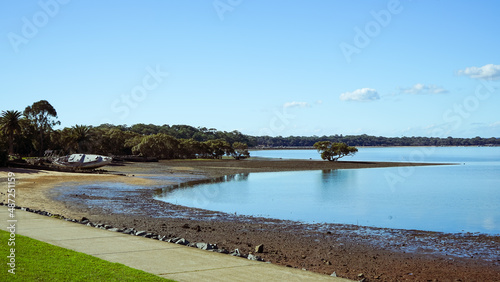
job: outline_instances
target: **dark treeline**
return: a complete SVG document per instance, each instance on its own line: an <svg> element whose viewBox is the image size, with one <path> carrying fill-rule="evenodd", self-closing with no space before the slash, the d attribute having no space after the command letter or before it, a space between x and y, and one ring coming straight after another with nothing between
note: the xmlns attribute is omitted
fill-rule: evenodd
<svg viewBox="0 0 500 282"><path fill-rule="evenodd" d="M312 147L316 142L323 141L329 141L335 143L344 143L350 146L500 146L500 138L483 138L479 137L471 138L455 138L449 137L445 138L431 137L380 137L363 134L364 135L350 135L314 136L308 137L300 136L280 137L282 136L274 137L265 136L261 137L254 137L257 145L263 147Z"/></svg>
<svg viewBox="0 0 500 282"><path fill-rule="evenodd" d="M363 135L345 135L317 136L292 136L286 137L256 136L246 135L236 130L231 132L219 131L213 128L199 127L194 127L187 125L168 125L136 124L128 127L124 125L118 126L105 124L95 128L98 129L116 129L126 132L130 132L137 133L141 135L149 135L163 133L174 137L178 139L191 139L202 142L204 141L221 139L226 141L231 144L235 142L240 142L246 144L250 147L312 147L316 142L325 141L329 141L335 143L344 143L350 146L496 146L500 145L500 138L483 138L479 137L471 138L458 138L448 137L444 138L432 137L387 137Z"/></svg>
<svg viewBox="0 0 500 282"><path fill-rule="evenodd" d="M59 124L57 112L49 102L44 99L26 107L23 112L14 110L3 111L0 120L0 165L5 165L9 155L14 159L25 156L52 156L76 153L91 153L105 155L138 155L162 159L191 158L221 158L225 155L240 159L249 157L248 149L249 137L237 131L227 132L204 128L196 128L186 125L168 125L136 124L131 126L103 124L96 127L84 125L77 125L60 129L53 129Z"/></svg>
<svg viewBox="0 0 500 282"><path fill-rule="evenodd" d="M247 145L250 141L248 137L237 131L227 132L213 129L197 128L186 125L164 125L160 126L154 125L138 124L131 126L103 124L97 127L82 125L77 125L60 129L50 129L41 137L31 123L21 118L19 134L13 135L13 144L11 154L23 156L41 156L48 150L60 155L75 153L90 153L106 155L140 155L165 159L178 158L219 158L225 155L241 158L246 157ZM9 148L8 139L5 133L0 133L0 148Z"/></svg>
<svg viewBox="0 0 500 282"><path fill-rule="evenodd" d="M57 112L48 101L41 100L26 108L23 112L11 110L3 111L0 120L0 159L5 159L6 154L21 156L43 156L46 150L52 150L59 154L82 153L92 153L106 155L134 155L152 156L162 158L192 158L196 157L211 158L219 158L223 155L229 155L239 159L248 156L246 147L265 147L269 148L290 147L312 147L316 142L325 141L336 143L344 143L350 146L500 146L500 138L468 138L404 137L381 137L362 135L300 136L279 137L245 135L238 131L220 131L213 128L197 127L186 125L168 125L136 124L131 126L104 124L95 127L83 125L77 125L60 129L53 128L60 123L57 118Z"/></svg>
<svg viewBox="0 0 500 282"><path fill-rule="evenodd" d="M60 124L56 111L48 101L42 100L26 107L24 111L11 110L3 111L0 120L0 165L5 165L9 155L14 159L25 156L64 155L74 153L90 153L106 155L139 155L162 159L185 158L221 158L225 155L240 159L248 157L248 137L237 131L228 132L184 125L168 125L136 124L131 126L103 124L96 127L84 125L76 125L55 130L55 126Z"/></svg>

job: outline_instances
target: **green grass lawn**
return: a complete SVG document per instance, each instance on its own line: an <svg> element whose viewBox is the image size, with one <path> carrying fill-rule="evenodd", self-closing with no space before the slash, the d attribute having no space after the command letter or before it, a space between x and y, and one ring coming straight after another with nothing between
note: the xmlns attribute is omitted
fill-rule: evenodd
<svg viewBox="0 0 500 282"><path fill-rule="evenodd" d="M134 269L118 263L113 263L88 255L59 247L55 246L20 235L16 235L15 240L15 246L8 246L9 238L10 233L0 230L0 260L1 266L0 281L172 281L138 270ZM8 269L9 257L11 248L15 248L15 274L8 273Z"/></svg>

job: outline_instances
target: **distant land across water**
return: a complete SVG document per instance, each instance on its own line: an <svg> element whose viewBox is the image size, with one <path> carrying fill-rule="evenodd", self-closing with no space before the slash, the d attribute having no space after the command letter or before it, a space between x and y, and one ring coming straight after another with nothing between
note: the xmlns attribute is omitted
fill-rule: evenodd
<svg viewBox="0 0 500 282"><path fill-rule="evenodd" d="M96 127L98 129L116 129L147 135L162 133L167 134L179 139L193 139L199 141L204 141L214 139L223 139L231 143L236 142L242 142L248 144L249 147L271 147L275 148L279 147L298 148L302 149L313 146L316 142L321 141L342 142L352 146L500 146L500 137L482 137L478 136L471 138L451 137L453 136L441 137L419 137L415 136L409 137L393 137L373 136L365 134L355 135L347 135L337 134L318 136L255 136L244 134L238 130L228 131L221 131L214 128L200 127L195 127L188 125L173 125L135 124L130 126L122 125L102 124Z"/></svg>

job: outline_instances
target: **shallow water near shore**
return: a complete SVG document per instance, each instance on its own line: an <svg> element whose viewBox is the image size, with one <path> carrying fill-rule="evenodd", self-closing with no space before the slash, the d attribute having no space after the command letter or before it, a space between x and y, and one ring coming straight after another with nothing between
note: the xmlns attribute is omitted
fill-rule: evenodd
<svg viewBox="0 0 500 282"><path fill-rule="evenodd" d="M399 161L452 162L458 165L334 170L240 174L221 178L215 183L198 184L193 186L177 185L166 188L155 198L174 204L230 213L300 221L311 223L318 222L352 224L389 228L412 229L455 233L460 232L477 232L494 235L500 234L500 148L447 147L443 148L425 147L409 147L405 148L361 148L357 156L345 160L372 161ZM258 152L260 157L269 157L296 158L318 154L313 150L267 150Z"/></svg>

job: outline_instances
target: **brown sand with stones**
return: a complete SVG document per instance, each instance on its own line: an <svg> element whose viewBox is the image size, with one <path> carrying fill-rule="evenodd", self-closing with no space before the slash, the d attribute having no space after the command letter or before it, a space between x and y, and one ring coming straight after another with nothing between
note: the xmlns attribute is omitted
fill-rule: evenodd
<svg viewBox="0 0 500 282"><path fill-rule="evenodd" d="M304 224L297 222L233 215L183 207L157 201L151 198L157 189L170 183L217 177L239 173L273 171L386 167L402 165L397 163L335 162L284 160L251 160L239 161L227 160L217 161L163 161L159 163L131 163L103 167L111 174L88 174L53 172L11 168L0 170L2 201L6 202L6 179L8 170L16 174L16 204L78 219L84 216L97 223L103 223L118 227L131 227L173 237L183 237L192 242L216 243L218 247L229 250L238 249L244 253L255 252L255 246L264 244L264 252L256 254L273 263L326 274L336 273L340 277L369 281L500 281L500 236L489 236L478 234L448 234L422 231L375 228L337 224ZM117 194L82 193L77 189L73 189L77 184L112 182L134 185L137 189ZM150 176L169 176L168 180L145 178ZM100 200L101 206L88 206L94 200ZM110 209L110 205L123 207L120 211Z"/></svg>

